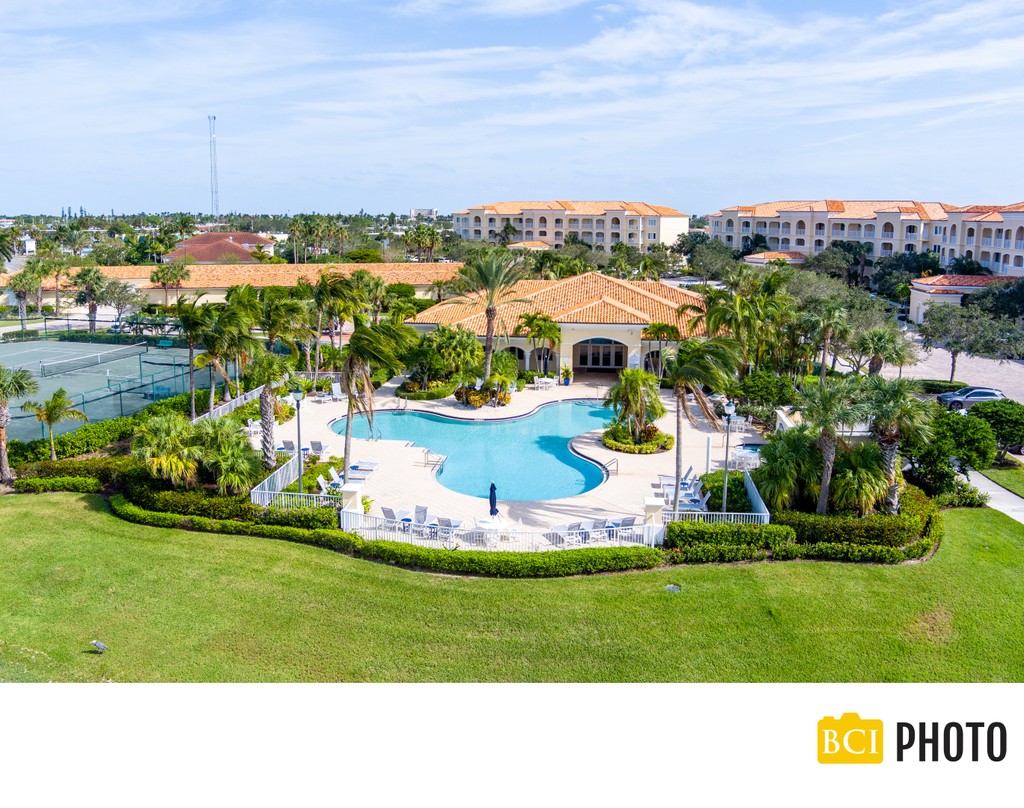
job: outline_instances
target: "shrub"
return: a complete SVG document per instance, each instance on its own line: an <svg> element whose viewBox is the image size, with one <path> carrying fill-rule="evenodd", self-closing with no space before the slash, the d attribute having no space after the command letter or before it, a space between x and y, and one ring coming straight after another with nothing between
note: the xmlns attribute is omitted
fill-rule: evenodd
<svg viewBox="0 0 1024 808"><path fill-rule="evenodd" d="M448 397L454 393L457 386L457 382L449 382L433 389L421 390L421 386L419 382L406 382L404 386L406 390L400 388L396 390L396 395L401 398L412 401L437 400Z"/></svg>
<svg viewBox="0 0 1024 808"><path fill-rule="evenodd" d="M760 370L749 374L742 383L739 391L741 398L771 410L776 407L793 404L796 399L796 390L789 378L785 376L779 376L765 370Z"/></svg>
<svg viewBox="0 0 1024 808"><path fill-rule="evenodd" d="M68 332L63 332L57 335L58 341L100 343L101 344L119 344L130 345L145 342L154 347L160 342L169 339L172 343L171 347L178 348L188 348L187 343L184 339L150 334L137 335L133 334L114 334L102 332L92 333L87 330L75 330Z"/></svg>
<svg viewBox="0 0 1024 808"><path fill-rule="evenodd" d="M695 563L724 563L748 560L767 560L768 554L766 550L755 545L698 543L679 548L669 549L664 554L666 562L672 564Z"/></svg>
<svg viewBox="0 0 1024 808"><path fill-rule="evenodd" d="M644 429L645 442L635 443L627 427L621 424L615 424L602 433L602 443L611 450L635 454L650 454L674 448L674 436L659 431L652 425L647 425Z"/></svg>
<svg viewBox="0 0 1024 808"><path fill-rule="evenodd" d="M959 381L950 382L945 380L926 379L924 380L917 380L922 392L926 394L939 394L947 392L954 392L968 386L967 384Z"/></svg>
<svg viewBox="0 0 1024 808"><path fill-rule="evenodd" d="M743 472L734 470L729 472L729 481L728 500L725 510L729 512L748 513L753 512L753 506L746 492ZM722 496L725 478L725 469L700 475L700 479L703 483L704 492L711 492L707 505L710 510L718 510L722 504Z"/></svg>
<svg viewBox="0 0 1024 808"><path fill-rule="evenodd" d="M712 523L700 521L678 521L668 524L664 545L668 549L687 547L693 545L747 545L766 549L795 541L795 532L791 527L771 524Z"/></svg>
<svg viewBox="0 0 1024 808"><path fill-rule="evenodd" d="M990 498L988 494L980 492L977 488L964 481L957 479L954 483L953 490L937 495L933 501L941 507L961 507L974 508L983 507L988 504Z"/></svg>
<svg viewBox="0 0 1024 808"><path fill-rule="evenodd" d="M971 408L969 417L979 418L989 424L995 435L997 443L997 461L1003 461L1010 447L1018 447L1024 443L1024 405L1009 399L980 403Z"/></svg>
<svg viewBox="0 0 1024 808"><path fill-rule="evenodd" d="M14 490L19 493L37 493L53 491L61 491L79 493L99 493L102 489L102 483L96 477L72 476L55 476L51 477L22 478L14 480Z"/></svg>
<svg viewBox="0 0 1024 808"><path fill-rule="evenodd" d="M831 543L836 544L881 545L891 547L901 547L915 540L919 535L924 524L917 516L872 514L864 517L833 515L822 516L792 511L787 511L772 515L776 524L791 526L795 530L797 544Z"/></svg>
<svg viewBox="0 0 1024 808"><path fill-rule="evenodd" d="M142 469L142 464L127 455L117 457L102 457L73 460L44 461L31 463L17 468L18 477L31 478L79 477L88 477L96 479L104 485L115 485L124 474Z"/></svg>

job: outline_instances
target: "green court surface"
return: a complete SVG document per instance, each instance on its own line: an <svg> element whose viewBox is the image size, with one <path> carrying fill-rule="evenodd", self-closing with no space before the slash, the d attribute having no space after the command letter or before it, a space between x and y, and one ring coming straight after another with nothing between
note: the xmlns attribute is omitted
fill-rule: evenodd
<svg viewBox="0 0 1024 808"><path fill-rule="evenodd" d="M39 385L39 392L31 397L38 402L48 398L59 388L64 388L79 409L83 410L91 422L132 414L153 401L188 391L188 351L183 349L159 349L141 344L136 346L48 340L0 344L0 365L28 370ZM7 432L12 439L27 440L46 436L33 415L20 411L20 401L12 402L13 421ZM196 373L197 386L209 389L210 371L204 370ZM81 426L77 421L58 425L56 433L71 431Z"/></svg>

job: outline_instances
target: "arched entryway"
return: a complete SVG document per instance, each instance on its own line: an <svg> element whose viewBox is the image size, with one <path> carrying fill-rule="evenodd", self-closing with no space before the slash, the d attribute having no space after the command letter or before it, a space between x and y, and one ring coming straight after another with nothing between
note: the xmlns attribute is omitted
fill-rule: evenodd
<svg viewBox="0 0 1024 808"><path fill-rule="evenodd" d="M520 371L526 370L526 353L523 349L516 346L510 346L503 349L506 352L513 354L517 359L518 363L518 367Z"/></svg>

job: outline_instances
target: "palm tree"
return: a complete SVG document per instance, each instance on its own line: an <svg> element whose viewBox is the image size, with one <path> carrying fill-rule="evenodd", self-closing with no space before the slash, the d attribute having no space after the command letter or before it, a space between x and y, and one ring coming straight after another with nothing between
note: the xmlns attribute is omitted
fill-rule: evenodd
<svg viewBox="0 0 1024 808"><path fill-rule="evenodd" d="M302 324L305 318L306 308L303 302L289 297L283 297L264 288L258 292L259 309L256 313L257 323L263 332L268 350L273 351L275 343L279 340L297 356L298 352L298 343L305 329Z"/></svg>
<svg viewBox="0 0 1024 808"><path fill-rule="evenodd" d="M398 358L415 340L415 332L410 327L381 324L368 326L358 320L344 350L344 359L341 370L341 387L347 397L347 416L345 425L344 454L345 479L348 480L351 463L351 446L352 424L355 413L365 413L371 428L374 410L373 399L372 367L397 369L401 364Z"/></svg>
<svg viewBox="0 0 1024 808"><path fill-rule="evenodd" d="M214 380L214 373L221 376L227 384L226 401L231 401L230 380L225 365L228 357L235 356L242 338L251 339L248 334L249 322L239 309L228 305L217 304L203 307L203 322L200 338L205 351L194 358L195 367L202 368L212 366L209 406L211 410L214 405L217 385Z"/></svg>
<svg viewBox="0 0 1024 808"><path fill-rule="evenodd" d="M806 324L812 330L821 346L821 356L820 377L824 380L827 374L827 355L833 339L843 338L849 331L849 322L846 308L841 303L831 302L815 311L809 312L806 316Z"/></svg>
<svg viewBox="0 0 1024 808"><path fill-rule="evenodd" d="M859 285L863 280L866 267L870 262L867 257L872 254L873 246L871 242L848 241L834 241L831 246L837 247L850 255L853 260L853 264L857 266L857 284ZM846 269L846 281L848 286L851 285L852 275L849 268Z"/></svg>
<svg viewBox="0 0 1024 808"><path fill-rule="evenodd" d="M325 314L329 315L336 303L355 297L355 286L350 278L335 274L322 273L315 285L310 286L309 297L317 316L316 335L316 353L314 363L314 375L313 380L315 385L320 368L321 339ZM332 330L332 345L333 343L333 328Z"/></svg>
<svg viewBox="0 0 1024 808"><path fill-rule="evenodd" d="M65 260L58 258L52 258L47 261L47 267L54 278L55 282L55 290L54 313L59 316L61 309L61 288L62 280L70 276L70 268Z"/></svg>
<svg viewBox="0 0 1024 808"><path fill-rule="evenodd" d="M721 432L721 426L712 404L703 390L704 385L717 389L734 376L739 359L738 345L730 338L718 336L714 337L691 337L680 341L675 348L665 358L663 364L665 378L672 386L676 400L676 486L677 498L682 479L682 456L683 414L693 426L697 423L689 407L688 396L692 395L695 402L711 426Z"/></svg>
<svg viewBox="0 0 1024 808"><path fill-rule="evenodd" d="M531 357L536 353L540 341L544 338L543 333L549 329L549 323L557 323L548 316L538 311L536 312L524 312L519 315L519 322L513 331L516 336L526 336L530 340L532 347Z"/></svg>
<svg viewBox="0 0 1024 808"><path fill-rule="evenodd" d="M387 296L387 283L383 278L360 268L354 272L350 280L354 288L369 307L373 323L377 324Z"/></svg>
<svg viewBox="0 0 1024 808"><path fill-rule="evenodd" d="M145 463L148 470L155 477L169 480L174 486L193 487L197 482L200 459L203 455L203 448L197 443L194 426L180 414L170 414L148 418L136 432L131 447L132 456Z"/></svg>
<svg viewBox="0 0 1024 808"><path fill-rule="evenodd" d="M634 442L638 444L643 442L645 426L665 414L666 410L660 398L659 381L654 375L638 368L621 370L618 381L609 388L604 400L604 404L613 408L617 421L627 427Z"/></svg>
<svg viewBox="0 0 1024 808"><path fill-rule="evenodd" d="M54 426L66 421L77 421L84 422L88 420L85 413L73 407L73 401L69 398L65 389L61 387L56 390L51 398L42 403L32 402L25 402L22 406L22 410L34 414L37 420L47 426L50 448L50 461L57 461L54 438Z"/></svg>
<svg viewBox="0 0 1024 808"><path fill-rule="evenodd" d="M259 473L259 460L248 439L231 420L207 418L196 423L194 429L196 441L202 448L202 465L215 475L220 495L237 494L248 490L256 480Z"/></svg>
<svg viewBox="0 0 1024 808"><path fill-rule="evenodd" d="M678 327L673 325L659 322L653 322L643 331L642 338L649 341L658 341L658 358L653 364L652 370L659 379L663 374L663 354L666 342L673 341L678 342L681 336Z"/></svg>
<svg viewBox="0 0 1024 808"><path fill-rule="evenodd" d="M816 512L820 515L826 515L829 498L831 480L839 438L839 431L856 420L859 413L856 403L857 387L849 376L836 380L823 378L815 383L805 384L801 390L795 409L802 413L804 421L812 426L818 435L817 444L822 451L823 467Z"/></svg>
<svg viewBox="0 0 1024 808"><path fill-rule="evenodd" d="M22 332L26 330L26 318L27 300L30 295L35 293L41 288L42 278L38 270L38 265L27 265L24 269L13 275L8 276L5 288L14 294L18 307L19 318Z"/></svg>
<svg viewBox="0 0 1024 808"><path fill-rule="evenodd" d="M274 386L287 379L291 369L290 363L284 357L261 349L254 354L247 368L247 378L250 384L261 387L260 400L261 444L263 465L267 468L273 468L276 464L276 457L274 433L275 423L275 403Z"/></svg>
<svg viewBox="0 0 1024 808"><path fill-rule="evenodd" d="M201 293L191 300L187 297L178 299L175 306L175 316L177 320L180 334L187 344L189 353L189 377L190 417L194 421L196 417L195 394L196 389L195 380L195 351L200 342L203 331L206 327L209 317L207 310L209 304L200 304Z"/></svg>
<svg viewBox="0 0 1024 808"><path fill-rule="evenodd" d="M919 444L930 439L933 410L932 404L914 396L920 391L920 385L915 381L903 378L888 380L875 376L868 378L864 388L864 397L860 412L862 416L870 419L870 428L881 450L884 469L888 487L885 498L886 512L896 514L899 506L899 486L897 478L897 470L900 440L905 439Z"/></svg>
<svg viewBox="0 0 1024 808"><path fill-rule="evenodd" d="M495 345L495 335L498 305L509 302L523 302L513 298L514 288L524 276L521 257L513 255L508 250L488 250L469 259L462 269L462 279L475 294L452 301L461 304L483 304L485 309L484 378L489 378Z"/></svg>
<svg viewBox="0 0 1024 808"><path fill-rule="evenodd" d="M496 239L499 244L505 246L514 241L519 232L510 220L505 222L505 223L501 229L496 235Z"/></svg>
<svg viewBox="0 0 1024 808"><path fill-rule="evenodd" d="M9 369L0 364L0 483L9 485L14 479L14 474L9 465L7 439L7 428L11 421L10 405L13 400L35 394L40 386L27 369Z"/></svg>
<svg viewBox="0 0 1024 808"><path fill-rule="evenodd" d="M179 290L184 281L190 277L190 271L184 263L171 263L158 266L150 273L150 281L161 286L164 293L164 306L169 306L168 293L169 286Z"/></svg>
<svg viewBox="0 0 1024 808"><path fill-rule="evenodd" d="M753 473L759 490L769 510L773 512L795 509L804 501L816 499L820 490L820 481L822 473L822 454L816 443L817 436L811 426L803 424L796 427L773 433L760 450L760 465Z"/></svg>
<svg viewBox="0 0 1024 808"><path fill-rule="evenodd" d="M80 305L86 305L88 309L89 329L90 333L95 333L98 301L108 283L108 278L98 269L94 267L88 267L80 270L72 281L77 288L76 303Z"/></svg>
<svg viewBox="0 0 1024 808"><path fill-rule="evenodd" d="M850 448L850 450L841 454L837 460L832 483L832 494L833 502L839 510L856 510L860 516L870 513L878 501L885 498L887 486L883 470L883 458L878 446L871 443L865 443Z"/></svg>
<svg viewBox="0 0 1024 808"><path fill-rule="evenodd" d="M878 376L884 364L898 358L903 350L905 341L900 333L893 328L885 327L877 327L861 333L854 341L854 349L862 356L868 357L868 370L869 376Z"/></svg>
<svg viewBox="0 0 1024 808"><path fill-rule="evenodd" d="M0 231L0 265L4 262L9 261L14 257L15 251L14 243L16 238L10 228Z"/></svg>

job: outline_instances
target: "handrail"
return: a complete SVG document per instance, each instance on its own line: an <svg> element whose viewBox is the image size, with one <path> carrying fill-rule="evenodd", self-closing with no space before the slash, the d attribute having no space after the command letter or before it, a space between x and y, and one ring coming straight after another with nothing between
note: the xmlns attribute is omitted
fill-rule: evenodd
<svg viewBox="0 0 1024 808"><path fill-rule="evenodd" d="M611 458L608 462L603 464L607 473L610 475L613 474L617 475L619 471L619 463L618 458Z"/></svg>

